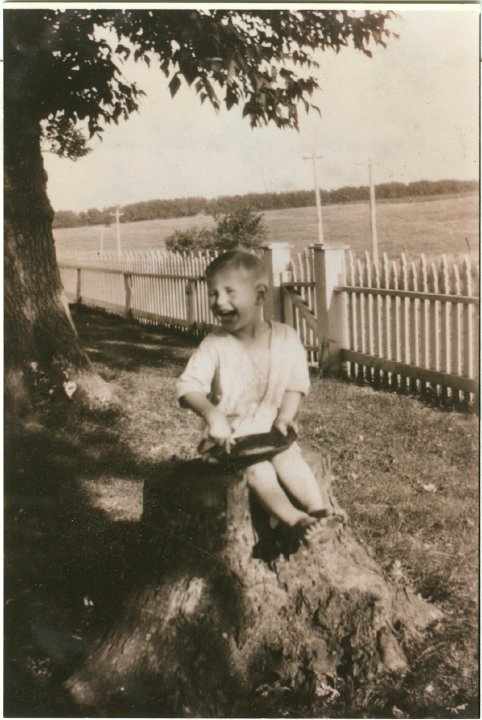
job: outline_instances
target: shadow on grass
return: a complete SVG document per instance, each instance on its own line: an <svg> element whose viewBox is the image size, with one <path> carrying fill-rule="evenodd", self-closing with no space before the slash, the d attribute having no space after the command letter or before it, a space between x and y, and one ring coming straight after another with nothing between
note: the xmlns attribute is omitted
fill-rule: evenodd
<svg viewBox="0 0 482 720"><path fill-rule="evenodd" d="M127 445L122 424L124 419L116 410L100 414L78 409L65 399L38 423L21 429L11 422L5 438L5 531L4 712L6 717L71 717L84 715L63 688L63 682L79 668L94 642L108 630L119 616L127 597L145 581L149 560L142 551L144 529L138 519L123 520L93 504L89 489L107 488L112 496L120 486L131 499L128 487L135 488L134 497L141 499L144 480L156 473L159 467L154 461L145 461ZM179 332L145 326L96 310L73 307L72 314L79 334L93 361L102 363L108 375L115 376L118 370L138 373L154 368L175 369L184 365L192 349L199 341ZM143 710L141 701L129 714L136 715ZM97 711L108 717L110 710Z"/></svg>
<svg viewBox="0 0 482 720"><path fill-rule="evenodd" d="M420 389L415 381L410 382L394 374L392 379L381 382L375 378L373 382L361 373L355 379L343 377L343 381L349 384L355 384L359 387L365 387L377 392L389 393L400 396L411 397L421 404L436 410L448 412L456 412L479 415L479 399L478 394L466 392L457 392L445 389L440 386L432 386L428 382L424 389Z"/></svg>
<svg viewBox="0 0 482 720"><path fill-rule="evenodd" d="M103 363L114 369L132 370L163 365L184 366L192 350L199 342L199 338L194 337L180 331L140 324L116 315L108 314L100 310L75 306L71 308L73 318L82 341L93 361Z"/></svg>
<svg viewBox="0 0 482 720"><path fill-rule="evenodd" d="M108 515L90 504L82 480L113 476L138 485L150 470L120 442L115 427L116 419L112 415L107 426L96 419L76 416L71 410L70 416L64 418L68 433L57 423L9 433L6 439L5 495L6 501L5 522L4 709L5 717L57 717L84 716L63 689L62 684L76 669L95 639L105 631L119 613L125 599L143 574L140 522L114 521ZM88 453L94 443L97 452Z"/></svg>

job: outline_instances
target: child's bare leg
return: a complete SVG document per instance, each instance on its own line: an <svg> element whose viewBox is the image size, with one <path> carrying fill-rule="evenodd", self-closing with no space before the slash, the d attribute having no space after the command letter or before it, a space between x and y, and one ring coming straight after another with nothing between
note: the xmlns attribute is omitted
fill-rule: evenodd
<svg viewBox="0 0 482 720"><path fill-rule="evenodd" d="M272 464L278 476L280 482L296 500L304 510L309 513L323 509L324 505L318 483L310 467L302 456L298 446L292 446L287 450L279 454L272 459Z"/></svg>
<svg viewBox="0 0 482 720"><path fill-rule="evenodd" d="M273 466L270 462L267 461L251 465L246 471L248 484L264 508L279 520L284 523L290 526L295 526L298 522L307 518L306 513L297 509L291 502L287 495L279 483L276 472Z"/></svg>

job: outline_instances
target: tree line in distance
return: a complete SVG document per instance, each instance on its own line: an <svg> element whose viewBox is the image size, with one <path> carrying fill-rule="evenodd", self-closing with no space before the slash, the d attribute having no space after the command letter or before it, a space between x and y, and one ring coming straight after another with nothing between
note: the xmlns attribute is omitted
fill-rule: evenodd
<svg viewBox="0 0 482 720"><path fill-rule="evenodd" d="M122 207L121 223L138 221L193 216L199 214L217 216L247 207L255 211L314 206L315 202L313 189L287 192L272 192L225 196L212 199L200 197L190 197L165 200L158 199L127 204ZM478 181L444 180L435 181L421 180L406 184L399 182L381 183L376 186L376 200L389 200L432 195L473 192L478 191ZM114 220L115 206L102 209L93 208L83 212L61 211L55 212L54 227L76 227L90 225L110 225ZM324 205L368 201L369 197L369 186L346 186L329 191L321 190L321 200Z"/></svg>

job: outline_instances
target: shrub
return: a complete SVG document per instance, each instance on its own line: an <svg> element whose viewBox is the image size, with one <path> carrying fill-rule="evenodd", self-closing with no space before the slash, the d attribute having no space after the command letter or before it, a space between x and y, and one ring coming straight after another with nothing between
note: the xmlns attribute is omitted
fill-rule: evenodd
<svg viewBox="0 0 482 720"><path fill-rule="evenodd" d="M202 249L227 250L238 248L254 249L260 246L267 236L267 231L262 214L257 214L246 207L227 214L215 216L216 225L213 229L199 228L193 228L182 231L176 231L167 238L165 242L167 249L171 251L193 251Z"/></svg>
<svg viewBox="0 0 482 720"><path fill-rule="evenodd" d="M238 247L250 249L258 247L265 239L267 234L267 230L263 220L263 215L254 213L250 208L244 207L231 213L216 217L217 223L216 227L214 231L215 241L214 245L216 249L229 250Z"/></svg>
<svg viewBox="0 0 482 720"><path fill-rule="evenodd" d="M166 249L170 251L177 252L189 251L209 248L213 248L213 231L205 228L193 228L182 231L178 230L166 238L165 243Z"/></svg>

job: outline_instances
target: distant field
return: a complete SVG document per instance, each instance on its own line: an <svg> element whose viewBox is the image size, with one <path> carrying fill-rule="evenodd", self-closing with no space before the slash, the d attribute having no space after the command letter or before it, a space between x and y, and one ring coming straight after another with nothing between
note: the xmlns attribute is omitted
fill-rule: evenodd
<svg viewBox="0 0 482 720"><path fill-rule="evenodd" d="M391 256L397 255L405 249L411 255L416 256L423 252L432 257L445 253L451 256L468 252L470 247L472 256L478 256L479 244L479 194L464 194L379 202L377 206L377 226L380 252L386 252ZM330 205L323 208L324 241L328 243L345 243L358 253L371 249L370 212L368 203ZM314 207L265 211L264 216L269 232L269 242L290 242L295 252L317 241L316 211ZM165 238L177 229L184 229L195 226L210 226L214 223L210 216L198 215L193 217L145 221L121 224L122 248L126 250L143 249L163 249ZM88 226L79 228L63 228L54 230L56 246L60 254L64 255L77 250L98 250L100 245L101 226ZM113 250L116 246L116 236L115 225L104 228L104 250Z"/></svg>

